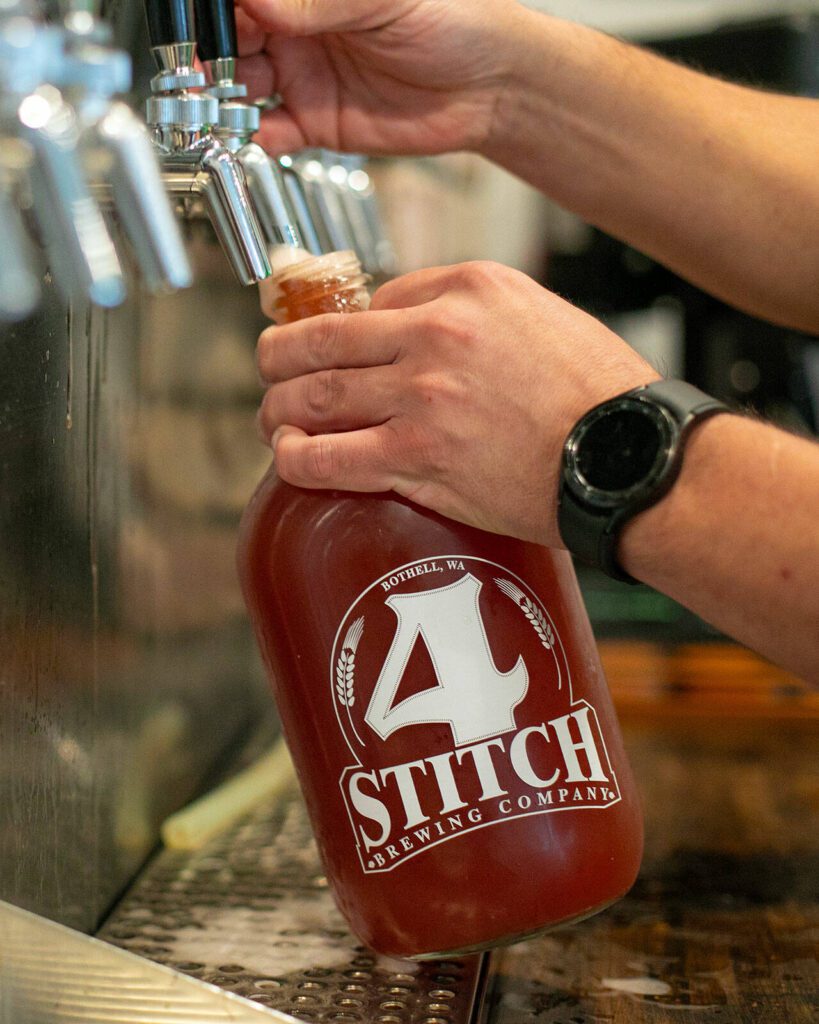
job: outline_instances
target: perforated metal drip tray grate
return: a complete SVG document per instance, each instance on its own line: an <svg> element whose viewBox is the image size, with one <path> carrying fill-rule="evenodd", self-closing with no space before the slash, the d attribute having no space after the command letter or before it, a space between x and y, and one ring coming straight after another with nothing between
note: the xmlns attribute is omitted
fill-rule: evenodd
<svg viewBox="0 0 819 1024"><path fill-rule="evenodd" d="M100 930L100 938L254 1001L306 1021L393 1024L466 1024L477 1011L483 982L483 958L477 957L414 964L378 958L352 938L328 891L300 796L294 791L278 799L276 807L261 808L196 853L160 851Z"/></svg>

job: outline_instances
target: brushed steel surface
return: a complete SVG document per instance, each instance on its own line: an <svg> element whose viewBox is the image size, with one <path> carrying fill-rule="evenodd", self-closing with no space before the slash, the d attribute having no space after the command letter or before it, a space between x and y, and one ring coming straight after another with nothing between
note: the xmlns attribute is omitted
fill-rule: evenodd
<svg viewBox="0 0 819 1024"><path fill-rule="evenodd" d="M111 945L0 902L0 1024L66 1024L79 1021L83 1024L206 1024L258 1024L275 1019L284 1024L293 1018L251 1004L212 986L126 952Z"/></svg>
<svg viewBox="0 0 819 1024"><path fill-rule="evenodd" d="M414 963L375 956L351 935L328 890L301 796L294 788L277 800L265 803L197 852L160 851L99 932L104 939L256 1002L309 1022L400 1024L468 1024L476 1012L482 996L486 958L479 956Z"/></svg>
<svg viewBox="0 0 819 1024"><path fill-rule="evenodd" d="M256 292L236 285L221 251L204 224L186 226L197 285L170 298L147 298L134 281L126 305L114 312L63 304L45 275L42 305L32 318L0 328L0 898L85 931L93 928L155 844L159 821L201 789L213 766L250 722L272 712L245 619L233 563L238 515L270 459L255 437L254 418L259 391L252 350L261 321Z"/></svg>

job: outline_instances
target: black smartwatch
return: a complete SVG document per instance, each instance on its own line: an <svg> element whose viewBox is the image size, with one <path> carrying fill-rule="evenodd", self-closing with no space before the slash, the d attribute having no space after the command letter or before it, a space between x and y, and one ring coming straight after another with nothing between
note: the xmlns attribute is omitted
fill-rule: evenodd
<svg viewBox="0 0 819 1024"><path fill-rule="evenodd" d="M639 387L594 407L578 422L565 442L558 502L558 524L564 543L573 554L617 580L633 583L639 582L621 569L615 556L620 530L636 514L657 502L668 492L679 473L686 439L695 425L707 417L730 410L725 405L682 380L665 380Z"/></svg>

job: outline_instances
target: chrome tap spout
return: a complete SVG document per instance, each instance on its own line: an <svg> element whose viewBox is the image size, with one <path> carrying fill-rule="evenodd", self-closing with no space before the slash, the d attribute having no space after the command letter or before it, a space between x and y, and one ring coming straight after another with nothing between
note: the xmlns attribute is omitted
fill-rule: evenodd
<svg viewBox="0 0 819 1024"><path fill-rule="evenodd" d="M271 270L266 244L256 215L242 167L223 143L210 133L184 132L187 147L168 148L161 143L159 152L165 187L173 196L200 197L237 278L242 284L250 285L270 276ZM179 132L160 132L157 138L180 142Z"/></svg>
<svg viewBox="0 0 819 1024"><path fill-rule="evenodd" d="M284 183L286 193L305 247L311 254L316 255L332 251L329 245L329 240L322 241L313 218L302 181L294 167L292 157L288 155L282 155L276 162Z"/></svg>
<svg viewBox="0 0 819 1024"><path fill-rule="evenodd" d="M150 135L142 122L125 104L117 102L112 104L95 126L94 136L110 154L112 162L108 173L115 207L133 247L143 280L150 291L159 293L189 287L192 283L192 272L179 226L169 201Z"/></svg>
<svg viewBox="0 0 819 1024"><path fill-rule="evenodd" d="M259 128L261 112L258 106L247 101L247 86L234 80L238 50L234 0L194 0L198 49L209 79L208 94L218 101L218 115L212 131L233 154L243 170L262 230L271 252L281 247L304 251L309 244L302 231L288 193L281 170L252 138Z"/></svg>
<svg viewBox="0 0 819 1024"><path fill-rule="evenodd" d="M356 241L338 190L331 180L318 152L306 151L292 157L292 167L299 178L308 210L316 231L322 251L327 252L337 250L357 250Z"/></svg>
<svg viewBox="0 0 819 1024"><path fill-rule="evenodd" d="M196 189L202 197L209 211L212 223L238 277L245 284L251 284L270 276L271 268L266 246L241 167L227 148L214 138L202 151L201 168L196 177Z"/></svg>
<svg viewBox="0 0 819 1024"><path fill-rule="evenodd" d="M258 144L250 140L258 128L260 115L258 108L232 96L236 92L244 93L246 87L224 80L222 85L208 90L219 99L219 122L213 132L233 154L243 170L264 237L270 247L282 246L304 249L305 245L295 212L289 198L281 170ZM225 91L229 98L222 96ZM211 64L221 63L214 60Z"/></svg>
<svg viewBox="0 0 819 1024"><path fill-rule="evenodd" d="M131 62L126 53L96 42L104 37L105 26L98 27L92 20L83 32L65 27L65 51L59 83L74 102L80 127L80 146L89 179L110 198L132 246L144 284L152 292L166 292L189 286L192 282L192 273L180 230L166 193L150 136L144 123L125 103L113 99L114 94L126 92L131 85Z"/></svg>
<svg viewBox="0 0 819 1024"><path fill-rule="evenodd" d="M250 142L234 153L243 168L263 233L270 246L285 246L305 249L305 243L298 225L297 218L287 193L282 172L258 144Z"/></svg>
<svg viewBox="0 0 819 1024"><path fill-rule="evenodd" d="M377 280L391 276L395 273L397 261L393 247L387 236L381 216L372 179L366 168L365 158L357 155L326 153L322 161L327 169L328 177L337 190L356 244L356 248L365 270Z"/></svg>
<svg viewBox="0 0 819 1024"><path fill-rule="evenodd" d="M62 61L62 34L58 29L40 24L25 16L0 18L0 133L18 146L4 144L1 158L17 192L26 191L59 289L67 299L86 298L104 307L117 306L124 298L125 288L120 263L103 217L84 175L79 147L80 135L75 111L56 87L49 83ZM8 165L8 154L16 149L25 154L12 169Z"/></svg>
<svg viewBox="0 0 819 1024"><path fill-rule="evenodd" d="M57 89L51 86L42 86L21 100L17 112L16 135L28 143L33 155L29 175L34 215L55 273L55 280L66 298L85 296L100 307L114 307L125 298L125 286L118 256L98 205L93 197L84 176L79 151L79 134L75 114Z"/></svg>

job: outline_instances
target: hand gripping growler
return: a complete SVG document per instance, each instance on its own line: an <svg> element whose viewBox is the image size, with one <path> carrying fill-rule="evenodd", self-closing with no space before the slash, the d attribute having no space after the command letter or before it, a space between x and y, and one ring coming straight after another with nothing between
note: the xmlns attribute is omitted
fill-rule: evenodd
<svg viewBox="0 0 819 1024"><path fill-rule="evenodd" d="M239 566L243 589L333 894L353 929L372 949L391 956L416 958L461 954L516 940L598 911L626 893L636 877L643 843L638 799L569 554L495 535L445 519L396 496L298 489L279 480L271 468L247 508L240 535ZM353 253L336 253L290 266L275 279L274 318L283 323L326 311L363 311L367 305L366 283Z"/></svg>

